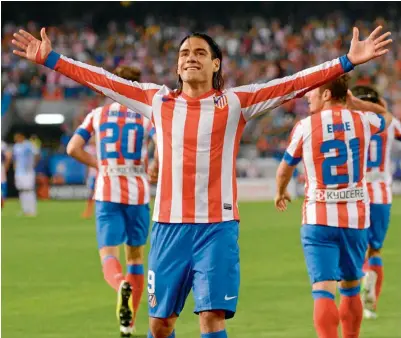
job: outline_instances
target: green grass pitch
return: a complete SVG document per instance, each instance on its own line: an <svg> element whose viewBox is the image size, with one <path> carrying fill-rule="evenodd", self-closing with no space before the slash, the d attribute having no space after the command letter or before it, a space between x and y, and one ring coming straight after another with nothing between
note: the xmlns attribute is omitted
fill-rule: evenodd
<svg viewBox="0 0 401 338"><path fill-rule="evenodd" d="M80 215L85 202L39 202L39 217L33 219L16 216L19 209L17 201L9 200L6 204L2 217L2 338L50 338L119 337L118 327L115 317L115 294L103 280L96 247L94 220L80 220ZM238 311L234 319L227 322L229 338L261 338L265 337L308 338L315 337L312 322L312 300L300 242L300 201L294 201L286 214L280 214L274 210L272 202L260 203L241 203L240 247L241 251L241 284ZM391 224L383 254L385 267L385 281L379 309L379 319L375 321L364 321L361 338L401 338L401 244L401 197L393 202ZM191 294L177 325L177 337L194 338L199 337L198 318L192 313L193 300ZM147 327L147 298L144 294L137 324L138 337L146 337Z"/></svg>

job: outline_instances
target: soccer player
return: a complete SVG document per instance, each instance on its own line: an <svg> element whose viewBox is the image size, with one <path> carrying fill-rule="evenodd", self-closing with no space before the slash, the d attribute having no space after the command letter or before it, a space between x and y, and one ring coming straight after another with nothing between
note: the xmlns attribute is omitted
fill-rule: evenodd
<svg viewBox="0 0 401 338"><path fill-rule="evenodd" d="M19 193L19 197L23 214L32 217L36 216L37 210L37 202L35 188L35 182L36 176L35 171L35 167L39 159L39 149L30 142L23 133L17 132L14 136L14 141L15 143L12 150L15 176L15 186Z"/></svg>
<svg viewBox="0 0 401 338"><path fill-rule="evenodd" d="M225 90L222 72L222 52L213 39L206 34L194 33L184 38L179 45L177 67L178 87L174 90L155 84L126 81L100 68L75 61L52 51L50 40L42 28L40 41L24 30L14 34L13 44L20 48L13 53L39 64L43 64L85 85L106 95L151 119L156 129L160 173L155 202L148 271L148 283L150 326L148 337L163 338L175 336L174 329L176 321L192 288L195 300L194 312L200 315L200 329L202 338L226 338L225 320L234 316L238 299L239 283L239 253L238 244L239 218L235 170L236 157L243 129L247 121L278 106L289 99L302 96L312 89L334 79L352 69L354 65L361 64L386 53L385 47L392 41L387 38L390 33L379 35L381 27L377 27L365 41L359 41L358 31L355 27L349 54L281 79L262 84L253 84Z"/></svg>
<svg viewBox="0 0 401 338"><path fill-rule="evenodd" d="M82 217L87 219L92 217L93 213L94 199L93 200L94 195L97 172L97 169L90 166L88 166L86 182L87 186L90 191L84 212L83 211ZM90 155L95 156L96 156L96 145L95 138L93 137L92 136L85 148L85 152L86 150Z"/></svg>
<svg viewBox="0 0 401 338"><path fill-rule="evenodd" d="M103 272L106 282L118 292L117 305L117 316L119 320L121 336L126 337L131 336L144 287L144 269L143 265L144 247L147 240L150 221L150 210L149 205L150 191L147 179L147 156L148 140L154 136L154 129L150 120L120 104L112 102L89 113L70 141L67 147L67 153L81 162L98 170L94 198L96 202L96 229L100 258L103 265ZM121 66L116 69L115 73L122 78L131 81L139 81L140 71L134 67ZM119 257L120 245L124 244L126 256L127 273L124 277ZM92 136L96 139L97 156L92 154L85 150L85 144Z"/></svg>
<svg viewBox="0 0 401 338"><path fill-rule="evenodd" d="M286 190L296 165L302 160L304 165L306 178L301 235L307 268L312 284L314 303L314 324L319 338L338 338L337 330L341 319L343 338L358 338L362 315L359 280L363 276L362 267L367 244L369 222L369 200L366 183L366 162L369 142L372 135L382 132L391 120L391 116L378 106L354 99L354 104L362 108L370 108L382 113L383 116L370 112L364 113L347 109L348 74L343 76L316 89L307 94L311 115L297 123L293 130L288 147L277 171L277 192L275 203L278 210L282 211L286 209L287 202L290 198ZM338 310L334 300L338 280L340 283L341 304Z"/></svg>
<svg viewBox="0 0 401 338"><path fill-rule="evenodd" d="M388 128L382 132L373 136L370 142L368 158L367 159L367 173L366 177L368 190L370 199L370 218L369 239L369 245L367 253L367 261L364 267L366 273L362 281L362 297L365 318L377 318L376 309L382 286L384 276L383 269L383 262L381 256L381 250L389 226L392 197L391 186L392 182L391 161L391 151L394 140L401 141L401 122L393 117L392 122ZM357 86L351 90L354 96L363 100L375 103L379 103L384 102L375 89L367 86Z"/></svg>
<svg viewBox="0 0 401 338"><path fill-rule="evenodd" d="M1 206L3 209L5 201L5 200L7 196L7 174L12 158L12 154L8 149L8 148L7 144L3 141L1 143Z"/></svg>

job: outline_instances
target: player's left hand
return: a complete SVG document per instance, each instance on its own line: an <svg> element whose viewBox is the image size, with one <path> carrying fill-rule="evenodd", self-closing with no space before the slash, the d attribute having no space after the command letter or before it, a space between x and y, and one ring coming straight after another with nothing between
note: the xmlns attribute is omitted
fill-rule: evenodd
<svg viewBox="0 0 401 338"><path fill-rule="evenodd" d="M355 65L362 64L368 61L386 54L390 50L384 48L392 42L392 40L387 38L391 35L391 32L387 32L383 34L379 35L383 27L379 25L369 36L368 38L362 41L359 41L359 32L358 28L354 27L353 30L353 37L351 41L350 49L347 55L348 58L354 66Z"/></svg>
<svg viewBox="0 0 401 338"><path fill-rule="evenodd" d="M159 174L158 165L155 163L154 163L149 167L148 172L149 183L152 184L157 184L158 178L158 172Z"/></svg>
<svg viewBox="0 0 401 338"><path fill-rule="evenodd" d="M285 211L287 208L287 202L291 202L291 197L287 191L283 194L277 194L275 198L275 206L277 210L281 211Z"/></svg>

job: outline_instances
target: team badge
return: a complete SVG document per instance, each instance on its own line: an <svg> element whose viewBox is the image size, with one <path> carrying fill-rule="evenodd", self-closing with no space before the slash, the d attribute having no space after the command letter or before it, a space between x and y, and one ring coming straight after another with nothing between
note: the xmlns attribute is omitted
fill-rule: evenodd
<svg viewBox="0 0 401 338"><path fill-rule="evenodd" d="M214 97L214 103L216 108L222 109L227 106L228 102L226 95L220 95L222 96Z"/></svg>
<svg viewBox="0 0 401 338"><path fill-rule="evenodd" d="M153 308L157 305L156 297L155 294L149 294L148 298L148 302L150 307Z"/></svg>

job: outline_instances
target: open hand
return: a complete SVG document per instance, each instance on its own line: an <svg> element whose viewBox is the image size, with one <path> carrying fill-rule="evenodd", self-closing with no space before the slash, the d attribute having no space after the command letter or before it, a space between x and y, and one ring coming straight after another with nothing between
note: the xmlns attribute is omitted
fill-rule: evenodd
<svg viewBox="0 0 401 338"><path fill-rule="evenodd" d="M285 211L287 208L287 202L291 202L291 198L288 192L287 191L283 194L277 194L275 198L275 206L277 210L281 211Z"/></svg>
<svg viewBox="0 0 401 338"><path fill-rule="evenodd" d="M379 36L383 26L378 26L369 36L368 38L362 41L359 41L359 32L358 28L354 27L353 30L353 37L351 41L350 49L347 55L348 58L354 66L355 65L362 64L368 61L383 55L387 53L390 50L384 48L392 42L392 40L387 38L392 34L389 31Z"/></svg>
<svg viewBox="0 0 401 338"><path fill-rule="evenodd" d="M13 53L19 56L27 59L33 62L40 64L44 64L45 60L52 49L50 40L47 35L43 27L40 32L42 40L37 39L29 33L21 29L18 33L13 34L14 38L12 41L13 45L19 48L14 50L13 49Z"/></svg>

